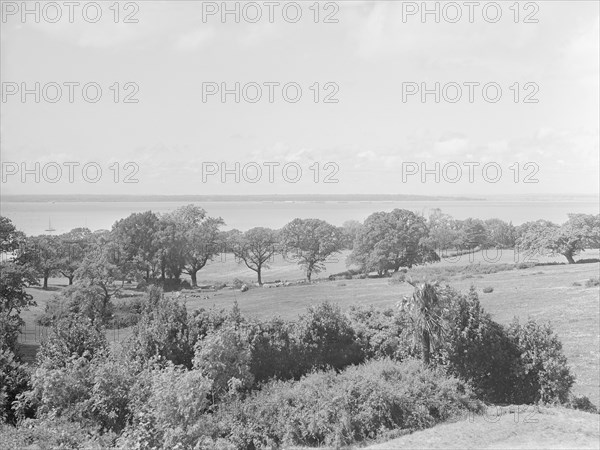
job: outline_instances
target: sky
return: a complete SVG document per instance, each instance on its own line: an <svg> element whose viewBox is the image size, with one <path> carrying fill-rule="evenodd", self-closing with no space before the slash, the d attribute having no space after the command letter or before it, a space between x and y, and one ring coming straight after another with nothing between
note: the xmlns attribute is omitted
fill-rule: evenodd
<svg viewBox="0 0 600 450"><path fill-rule="evenodd" d="M512 2L480 2L472 11L462 2L427 2L427 8L441 13L422 15L422 2L363 1L276 3L269 18L269 2L226 2L229 9L239 8L239 24L234 14L221 16L223 2L179 1L144 1L101 4L101 18L91 2L76 2L71 23L66 2L27 2L28 10L40 9L38 24L34 13L22 15L22 2L2 2L0 146L3 194L419 194L424 195L599 194L599 1L556 1L522 2L511 9ZM238 82L239 104L234 100ZM223 87L231 92L222 98Z"/></svg>

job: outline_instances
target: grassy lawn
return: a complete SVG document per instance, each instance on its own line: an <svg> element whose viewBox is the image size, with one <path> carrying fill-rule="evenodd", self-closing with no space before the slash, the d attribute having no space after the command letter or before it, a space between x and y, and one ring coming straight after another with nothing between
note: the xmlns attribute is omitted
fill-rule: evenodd
<svg viewBox="0 0 600 450"><path fill-rule="evenodd" d="M529 316L539 321L551 321L563 344L565 352L577 378L574 392L588 396L597 406L600 402L600 308L598 287L585 287L585 281L599 275L600 263L571 265L551 265L472 276L468 278L461 274L449 277L447 283L465 292L472 284L478 289L483 306L499 323L508 324L515 316L524 322ZM394 306L402 296L411 292L413 288L406 284L392 284L389 278L376 279L327 281L306 285L296 285L285 287L253 288L243 293L238 290L225 289L214 292L184 291L175 295L191 310L214 307L230 308L236 300L242 312L248 315L263 318L277 316L293 320L310 305L326 301L338 303L344 310L354 305ZM250 282L254 281L254 273L230 258L210 264L199 273L199 284L230 281L237 278ZM49 292L38 288L29 289L39 305L23 313L29 333L34 329L35 318L43 312L46 302L66 284L63 279L52 279ZM303 279L302 271L293 263L278 258L265 273L264 281ZM327 266L328 270L318 276L323 277L346 270L344 254ZM471 257L464 255L454 263L445 261L437 265L466 265L471 258L474 263L487 264L479 253ZM27 344L24 349L30 361L40 340L33 334L29 334L23 342ZM107 331L109 340L121 340L130 333L129 329ZM511 251L505 251L498 263L513 263L518 260ZM598 257L598 252L589 252L580 258ZM493 293L482 293L484 287L493 287ZM563 261L556 259L541 262Z"/></svg>

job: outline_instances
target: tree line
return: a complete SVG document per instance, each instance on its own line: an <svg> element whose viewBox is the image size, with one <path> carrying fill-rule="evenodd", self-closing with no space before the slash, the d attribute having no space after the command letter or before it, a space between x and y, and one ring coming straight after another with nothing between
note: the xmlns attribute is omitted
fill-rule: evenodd
<svg viewBox="0 0 600 450"><path fill-rule="evenodd" d="M518 226L497 218L485 220L470 218L458 220L436 208L428 217L403 209L373 213L362 222L349 221L339 228L320 219L294 219L279 230L258 226L243 232L237 229L224 231L225 223L221 217L210 217L202 207L190 204L165 215L150 211L132 214L114 223L111 230L90 231L86 228L77 228L60 235L27 236L15 230L9 219L1 217L2 239L13 242L4 253L13 252L17 263L28 266L46 289L50 277L63 275L71 283L77 278L102 287L108 297L115 282L131 280L159 283L166 287L179 285L184 274L190 277L192 287L197 285L197 273L220 254L231 253L242 264L256 273L258 285L262 285L264 273L278 254L302 266L308 281L323 270L328 259L344 250L350 250L346 263L362 273L386 274L414 266L439 261L440 255L489 249L517 249L539 255L563 255L569 263L574 263L576 254L587 248L598 248L600 244L600 215L571 214L566 222L560 225L544 220L528 222Z"/></svg>

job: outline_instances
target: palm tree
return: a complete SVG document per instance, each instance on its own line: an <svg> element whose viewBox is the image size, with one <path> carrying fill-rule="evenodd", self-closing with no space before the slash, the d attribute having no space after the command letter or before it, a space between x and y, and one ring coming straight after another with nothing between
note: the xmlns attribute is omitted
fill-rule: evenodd
<svg viewBox="0 0 600 450"><path fill-rule="evenodd" d="M431 353L432 347L444 338L446 327L443 319L444 305L443 294L437 282L435 283L428 282L416 283L409 280L405 280L414 287L414 291L411 297L404 297L400 305L401 311L405 313L407 319L413 330L413 336L415 343L420 342L423 360L426 365L430 365Z"/></svg>

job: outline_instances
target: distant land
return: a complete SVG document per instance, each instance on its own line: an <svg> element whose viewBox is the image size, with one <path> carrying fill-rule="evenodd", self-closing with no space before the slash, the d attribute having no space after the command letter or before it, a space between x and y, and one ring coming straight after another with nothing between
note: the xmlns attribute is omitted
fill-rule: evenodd
<svg viewBox="0 0 600 450"><path fill-rule="evenodd" d="M300 202L355 201L481 201L487 199L479 197L447 196L436 196L401 194L292 194L280 195L276 194L258 195L82 195L72 194L74 195L4 195L0 196L1 202L16 202L21 203L34 202L38 203L43 202L148 202L239 202L247 201L254 202L277 202L296 201Z"/></svg>

